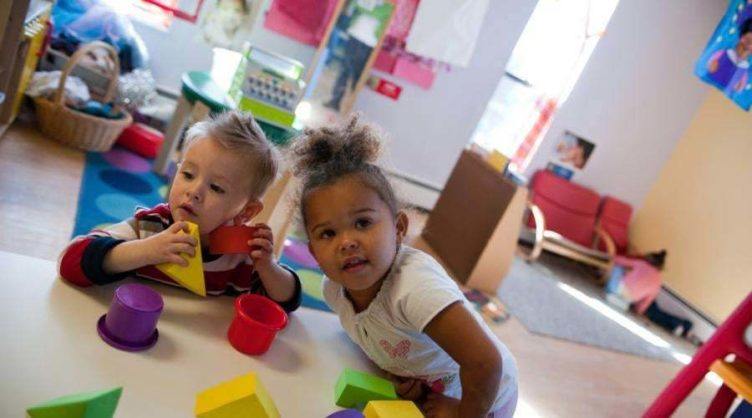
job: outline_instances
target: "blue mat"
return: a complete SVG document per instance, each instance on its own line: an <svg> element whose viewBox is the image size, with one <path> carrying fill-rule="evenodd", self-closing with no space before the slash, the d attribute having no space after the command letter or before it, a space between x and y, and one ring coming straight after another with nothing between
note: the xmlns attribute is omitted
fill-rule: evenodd
<svg viewBox="0 0 752 418"><path fill-rule="evenodd" d="M81 184L73 236L85 234L93 229L122 221L132 216L138 206L151 207L164 201L167 190L166 183L151 170L152 162L120 147L116 147L105 153L87 152L84 171Z"/></svg>
<svg viewBox="0 0 752 418"><path fill-rule="evenodd" d="M298 258L296 258L297 252L295 250L306 244L296 238L288 236L285 242L284 248L280 257L279 261L296 271L301 281L302 288L303 292L302 297L302 304L307 307L330 312L332 311L324 301L321 289L321 283L323 279L323 272L317 267L303 262Z"/></svg>
<svg viewBox="0 0 752 418"><path fill-rule="evenodd" d="M73 236L85 234L92 230L125 220L133 215L137 207L152 207L166 200L167 186L163 178L151 171L152 161L141 157L121 147L116 147L105 153L88 152L86 156L85 166L80 189ZM303 286L303 306L326 311L331 311L324 301L320 290L322 275L320 270L296 256L303 250L304 243L293 237L289 237L279 261L297 271Z"/></svg>

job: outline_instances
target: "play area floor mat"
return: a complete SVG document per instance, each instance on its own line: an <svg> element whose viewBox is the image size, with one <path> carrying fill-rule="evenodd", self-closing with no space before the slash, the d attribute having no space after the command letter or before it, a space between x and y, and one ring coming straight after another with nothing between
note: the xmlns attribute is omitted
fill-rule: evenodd
<svg viewBox="0 0 752 418"><path fill-rule="evenodd" d="M283 251L279 261L296 271L301 281L303 292L303 306L326 311L331 311L324 301L322 290L323 273L319 268L315 260L308 250L306 242L299 238L292 236L288 236L285 241Z"/></svg>
<svg viewBox="0 0 752 418"><path fill-rule="evenodd" d="M95 228L113 224L133 216L136 207L151 207L165 200L167 189L165 182L157 175L151 171L152 162L118 146L105 153L87 152L86 159L79 196L73 236L82 235Z"/></svg>
<svg viewBox="0 0 752 418"><path fill-rule="evenodd" d="M656 327L647 328L638 320L615 310L599 299L557 279L557 274L539 263L530 265L516 257L509 273L504 280L498 294L512 315L518 319L531 332L607 349L665 361L678 361L678 357L692 356L681 348L672 344Z"/></svg>
<svg viewBox="0 0 752 418"><path fill-rule="evenodd" d="M105 153L87 152L78 201L73 236L81 235L95 229L119 222L132 216L137 207L152 207L165 201L168 188L164 180L150 169L153 162L123 148L115 146L111 151ZM307 245L300 237L291 236L286 239L280 262L287 265L296 271L301 280L303 292L302 302L303 306L326 311L330 311L323 299L321 288L322 274L308 250Z"/></svg>

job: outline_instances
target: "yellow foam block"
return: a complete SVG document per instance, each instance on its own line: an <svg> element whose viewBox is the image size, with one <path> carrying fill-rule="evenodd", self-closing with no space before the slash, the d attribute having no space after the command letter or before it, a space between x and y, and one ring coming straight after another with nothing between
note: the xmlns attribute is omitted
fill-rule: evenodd
<svg viewBox="0 0 752 418"><path fill-rule="evenodd" d="M279 418L280 414L268 393L254 373L250 373L225 382L199 393L196 398L195 415L199 418Z"/></svg>
<svg viewBox="0 0 752 418"><path fill-rule="evenodd" d="M381 400L377 401L369 401L364 410L364 414L365 418L423 418L424 416L415 404L411 401L399 400Z"/></svg>
<svg viewBox="0 0 752 418"><path fill-rule="evenodd" d="M197 243L195 256L191 257L184 253L180 255L189 262L188 266L184 267L173 263L166 263L155 265L158 269L183 286L192 292L202 296L206 296L205 282L203 268L200 238L197 224L188 222L189 230L189 234L195 238Z"/></svg>

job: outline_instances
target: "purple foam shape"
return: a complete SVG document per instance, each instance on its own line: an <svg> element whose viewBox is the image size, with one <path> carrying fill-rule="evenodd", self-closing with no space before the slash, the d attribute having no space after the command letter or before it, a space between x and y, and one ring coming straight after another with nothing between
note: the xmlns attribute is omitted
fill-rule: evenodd
<svg viewBox="0 0 752 418"><path fill-rule="evenodd" d="M336 412L327 416L327 418L364 418L364 416L360 411L353 409L346 409L348 410L344 410Z"/></svg>
<svg viewBox="0 0 752 418"><path fill-rule="evenodd" d="M119 148L115 148L110 151L102 155L104 159L114 166L130 172L139 173L148 172L151 168L151 163L147 160L129 151Z"/></svg>
<svg viewBox="0 0 752 418"><path fill-rule="evenodd" d="M158 338L158 332L155 326L163 308L163 301L159 294L147 286L139 284L126 284L117 288L113 297L108 313L99 318L97 326L100 337L107 343L116 348L127 351L138 351L147 349L154 345Z"/></svg>
<svg viewBox="0 0 752 418"><path fill-rule="evenodd" d="M311 269L318 269L319 265L308 249L307 244L303 242L289 239L286 239L285 242L283 252L285 256L295 263L303 267Z"/></svg>

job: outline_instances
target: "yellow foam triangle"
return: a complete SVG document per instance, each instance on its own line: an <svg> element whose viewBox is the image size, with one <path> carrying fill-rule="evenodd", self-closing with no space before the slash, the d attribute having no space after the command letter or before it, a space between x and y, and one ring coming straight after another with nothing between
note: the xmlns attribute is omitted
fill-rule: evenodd
<svg viewBox="0 0 752 418"><path fill-rule="evenodd" d="M178 283L192 292L201 296L206 296L205 281L204 277L200 238L197 224L188 222L189 232L196 240L196 249L195 256L191 257L184 253L180 255L189 262L188 266L184 267L173 263L164 263L156 265L156 268L163 272Z"/></svg>

